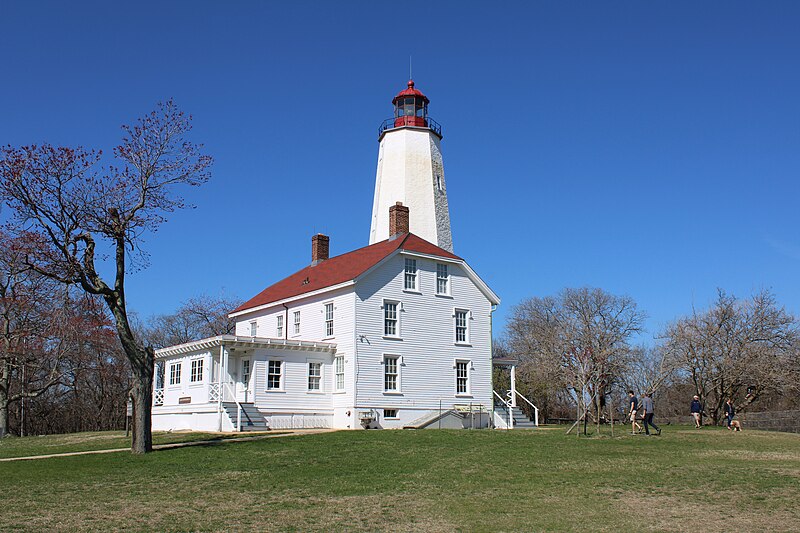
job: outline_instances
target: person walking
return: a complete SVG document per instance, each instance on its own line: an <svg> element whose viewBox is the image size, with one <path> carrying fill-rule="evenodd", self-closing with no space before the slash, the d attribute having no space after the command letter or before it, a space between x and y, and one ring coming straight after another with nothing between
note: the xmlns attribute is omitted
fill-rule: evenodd
<svg viewBox="0 0 800 533"><path fill-rule="evenodd" d="M732 429L732 422L735 415L735 409L731 398L728 398L726 402L724 407L725 409L725 413L727 421L727 429L730 430Z"/></svg>
<svg viewBox="0 0 800 533"><path fill-rule="evenodd" d="M645 433L650 436L649 427L650 425L657 431L656 435L661 435L661 429L653 422L654 412L654 405L651 397L651 393L646 392L642 401L642 407L644 423Z"/></svg>
<svg viewBox="0 0 800 533"><path fill-rule="evenodd" d="M629 389L628 393L629 397L629 415L632 425L632 430L631 434L637 434L637 429L641 432L641 427L636 421L636 416L638 409L638 400L633 391Z"/></svg>
<svg viewBox="0 0 800 533"><path fill-rule="evenodd" d="M695 395L692 400L690 409L691 413L694 418L695 422L695 428L702 428L701 419L702 407L699 396Z"/></svg>

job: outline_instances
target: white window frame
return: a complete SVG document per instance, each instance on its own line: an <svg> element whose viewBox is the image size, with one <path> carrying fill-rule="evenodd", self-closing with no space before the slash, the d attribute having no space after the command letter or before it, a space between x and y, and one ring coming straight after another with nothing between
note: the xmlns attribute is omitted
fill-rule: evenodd
<svg viewBox="0 0 800 533"><path fill-rule="evenodd" d="M337 392L345 392L345 362L344 355L336 355L334 358L334 390Z"/></svg>
<svg viewBox="0 0 800 533"><path fill-rule="evenodd" d="M383 369L383 393L387 395L397 395L402 394L402 356L395 354L383 354L381 362ZM395 376L395 389L389 389L386 387L387 383L387 377L391 375ZM387 363L390 359L395 361L394 369L395 373L391 374L387 373Z"/></svg>
<svg viewBox="0 0 800 533"><path fill-rule="evenodd" d="M294 334L296 335L300 334L301 328L300 330L301 319L300 310L295 310L293 316L294 330Z"/></svg>
<svg viewBox="0 0 800 533"><path fill-rule="evenodd" d="M320 394L324 393L323 387L324 379L324 366L323 361L319 360L309 359L306 364L307 376L307 393ZM318 375L312 375L312 365L318 365ZM311 388L312 378L316 380L317 388Z"/></svg>
<svg viewBox="0 0 800 533"><path fill-rule="evenodd" d="M192 359L190 369L190 383L196 384L203 382L204 372L204 359Z"/></svg>
<svg viewBox="0 0 800 533"><path fill-rule="evenodd" d="M334 304L331 300L331 302L326 302L323 304L324 324L325 332L324 338L330 338L334 337L335 333L334 319L335 309Z"/></svg>
<svg viewBox="0 0 800 533"><path fill-rule="evenodd" d="M453 308L453 323L454 345L471 346L470 341L470 326L471 314L470 310L461 308ZM463 313L464 317L464 339L459 341L459 313Z"/></svg>
<svg viewBox="0 0 800 533"><path fill-rule="evenodd" d="M382 307L383 315L383 338L401 338L401 320L402 302L395 300L390 300L384 299ZM394 333L388 333L389 320L393 320L394 324ZM394 318L392 319L389 315L390 309L394 306Z"/></svg>
<svg viewBox="0 0 800 533"><path fill-rule="evenodd" d="M242 382L246 390L250 390L250 380L252 376L253 364L252 359L244 359L241 361L242 369Z"/></svg>
<svg viewBox="0 0 800 533"><path fill-rule="evenodd" d="M404 292L408 292L419 293L419 280L417 264L417 260L414 258L405 258L404 269Z"/></svg>
<svg viewBox="0 0 800 533"><path fill-rule="evenodd" d="M388 409L383 409L383 413L384 419L389 420L396 420L400 418L399 415L399 410L396 408L392 408ZM389 416L386 411L390 411L394 413L393 416Z"/></svg>
<svg viewBox="0 0 800 533"><path fill-rule="evenodd" d="M181 384L182 362L176 362L170 363L169 374L169 386L177 386Z"/></svg>
<svg viewBox="0 0 800 533"><path fill-rule="evenodd" d="M280 392L284 391L285 369L285 361L278 359L268 359L266 367L266 382L265 384L267 392ZM279 376L279 387L270 387L270 377L275 375ZM280 372L277 374L271 371L273 362L279 365Z"/></svg>
<svg viewBox="0 0 800 533"><path fill-rule="evenodd" d="M250 328L250 336L252 337L256 337L257 335L257 321L253 321L249 322Z"/></svg>
<svg viewBox="0 0 800 533"><path fill-rule="evenodd" d="M435 279L436 287L435 294L441 296L450 296L451 292L450 285L450 278L449 265L445 263L437 263L436 266L436 281ZM444 280L444 286L445 290L443 291L440 290L440 281ZM443 277L441 276L442 272L445 273Z"/></svg>
<svg viewBox="0 0 800 533"><path fill-rule="evenodd" d="M277 319L276 334L277 338L283 338L284 336L284 316L283 314L279 314L278 316L277 314Z"/></svg>
<svg viewBox="0 0 800 533"><path fill-rule="evenodd" d="M472 397L471 388L471 378L470 373L472 366L472 361L468 359L460 359L455 359L453 369L454 367L454 375L455 379L454 381L455 397ZM459 379L467 380L465 382L465 392L459 392ZM459 365L462 364L466 374L463 376L459 376Z"/></svg>

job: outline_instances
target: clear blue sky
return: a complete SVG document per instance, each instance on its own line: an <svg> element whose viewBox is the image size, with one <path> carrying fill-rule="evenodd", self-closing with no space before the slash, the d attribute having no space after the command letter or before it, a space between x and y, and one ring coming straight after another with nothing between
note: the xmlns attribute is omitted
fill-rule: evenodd
<svg viewBox="0 0 800 533"><path fill-rule="evenodd" d="M430 114L444 126L443 150L456 252L465 258L503 299L495 326L499 333L512 306L526 296L553 294L565 286L596 286L633 297L649 315L649 337L677 316L709 304L719 286L740 296L770 287L791 312L800 313L800 2L522 2L518 3L234 2L5 2L1 7L0 144L44 142L112 148L120 138L119 126L150 110L156 101L172 97L195 118L194 136L216 159L211 183L190 193L196 210L175 214L146 244L152 265L129 278L129 302L142 316L173 311L181 301L202 292L248 297L310 262L310 236L317 231L330 234L333 255L367 244L377 155L376 126L391 114L390 98L407 82L409 54L417 87L430 96Z"/></svg>

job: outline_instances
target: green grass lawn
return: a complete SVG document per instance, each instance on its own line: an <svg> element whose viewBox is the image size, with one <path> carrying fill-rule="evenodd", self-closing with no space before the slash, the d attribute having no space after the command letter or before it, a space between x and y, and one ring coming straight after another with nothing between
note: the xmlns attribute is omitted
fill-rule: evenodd
<svg viewBox="0 0 800 533"><path fill-rule="evenodd" d="M800 435L746 431L738 434L711 428L700 430L671 426L659 437L631 436L596 438L565 436L563 428L528 431L349 431L165 450L139 457L124 453L0 463L0 530L310 531L455 531L538 531L542 530L613 531L800 531Z"/></svg>
<svg viewBox="0 0 800 533"><path fill-rule="evenodd" d="M8 438L0 439L0 459L5 458L44 455L73 452L125 448L131 446L131 437L126 437L124 431L106 431L104 432L88 432L60 435L34 436L19 438ZM218 440L244 436L240 434L230 434L187 432L168 433L164 432L156 432L153 436L154 444L166 444L199 441L204 440Z"/></svg>

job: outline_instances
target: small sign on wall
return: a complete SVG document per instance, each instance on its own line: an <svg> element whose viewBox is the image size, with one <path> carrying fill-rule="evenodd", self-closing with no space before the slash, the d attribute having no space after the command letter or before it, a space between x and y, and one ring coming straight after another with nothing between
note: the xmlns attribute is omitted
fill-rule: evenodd
<svg viewBox="0 0 800 533"><path fill-rule="evenodd" d="M180 397L178 401L179 404L190 404L191 402L191 397Z"/></svg>

